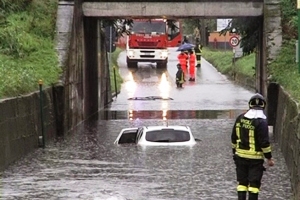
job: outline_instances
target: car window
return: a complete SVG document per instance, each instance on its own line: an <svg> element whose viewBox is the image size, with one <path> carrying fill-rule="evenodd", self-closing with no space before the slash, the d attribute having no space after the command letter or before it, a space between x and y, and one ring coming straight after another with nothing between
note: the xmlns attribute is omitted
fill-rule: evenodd
<svg viewBox="0 0 300 200"><path fill-rule="evenodd" d="M139 131L135 130L126 130L128 131L124 131L121 136L118 142L118 144L133 143L137 142L136 141L137 133Z"/></svg>
<svg viewBox="0 0 300 200"><path fill-rule="evenodd" d="M189 141L190 139L190 135L188 131L179 130L169 129L161 129L163 130L158 130L150 131L146 132L146 139L147 141L156 142L180 142Z"/></svg>

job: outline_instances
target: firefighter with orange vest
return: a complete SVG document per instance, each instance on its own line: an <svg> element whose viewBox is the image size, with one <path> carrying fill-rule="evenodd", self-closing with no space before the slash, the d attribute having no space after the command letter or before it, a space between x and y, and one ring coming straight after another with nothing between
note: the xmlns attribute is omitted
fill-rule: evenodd
<svg viewBox="0 0 300 200"><path fill-rule="evenodd" d="M181 52L177 57L179 61L179 65L180 64L182 69L184 73L184 74L188 74L186 73L187 71L187 65L188 55L183 51L181 51Z"/></svg>
<svg viewBox="0 0 300 200"><path fill-rule="evenodd" d="M196 57L195 52L194 54L193 50L189 50L189 78L190 76L189 81L195 81L195 69L197 60Z"/></svg>

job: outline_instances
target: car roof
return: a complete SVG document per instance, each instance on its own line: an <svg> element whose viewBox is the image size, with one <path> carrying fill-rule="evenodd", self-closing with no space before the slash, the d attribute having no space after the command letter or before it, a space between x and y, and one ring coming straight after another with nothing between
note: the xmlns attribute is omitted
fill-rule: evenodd
<svg viewBox="0 0 300 200"><path fill-rule="evenodd" d="M190 128L188 126L174 125L170 125L166 126L160 125L162 126L144 126L145 129L150 130L155 130L168 129L172 129L181 130L190 131Z"/></svg>

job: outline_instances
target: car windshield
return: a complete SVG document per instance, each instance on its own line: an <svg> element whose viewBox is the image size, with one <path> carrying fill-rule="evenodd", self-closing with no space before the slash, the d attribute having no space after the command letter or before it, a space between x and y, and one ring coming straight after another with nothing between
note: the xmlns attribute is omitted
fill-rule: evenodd
<svg viewBox="0 0 300 200"><path fill-rule="evenodd" d="M189 141L190 139L190 135L188 131L179 130L169 129L164 129L160 130L148 131L146 134L146 140L152 142L182 142Z"/></svg>
<svg viewBox="0 0 300 200"><path fill-rule="evenodd" d="M166 31L166 26L165 22L161 21L140 21L142 22L137 21L133 23L132 30L133 32L142 33L150 33L154 32L159 33L165 33Z"/></svg>

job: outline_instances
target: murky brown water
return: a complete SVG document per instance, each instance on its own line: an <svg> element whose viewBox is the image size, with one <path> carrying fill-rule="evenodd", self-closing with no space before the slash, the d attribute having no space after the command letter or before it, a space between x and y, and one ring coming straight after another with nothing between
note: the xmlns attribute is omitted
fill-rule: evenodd
<svg viewBox="0 0 300 200"><path fill-rule="evenodd" d="M82 199L87 200L216 200L223 200L236 199L235 167L232 160L231 151L230 135L235 117L246 109L248 100L253 93L232 83L219 73L208 63L203 59L202 68L197 70L197 79L195 83L187 83L183 90L178 90L174 85L175 68L171 67L176 65L176 52L172 50L170 56L170 60L167 72L159 70L146 64L135 70L128 70L121 55L120 71L125 80L120 93L109 107L81 125L64 139L47 145L46 149L39 149L11 166L1 175L0 198L4 200L16 199L35 200L33 199L66 200ZM117 146L113 143L122 128L146 125L159 125L167 123L171 125L186 125L190 126L196 138L201 140L193 148L175 147L159 147L143 148L133 145ZM288 200L291 193L289 176L282 156L276 143L273 143L273 153L277 164L272 168L268 168L264 176L260 200ZM135 96L161 96L170 97L174 100L153 100L149 101L127 100ZM129 73L130 77L126 78Z"/></svg>
<svg viewBox="0 0 300 200"><path fill-rule="evenodd" d="M115 199L154 200L161 199L165 200L170 199L174 200L197 199L210 200L221 199L236 199L235 186L235 172L231 155L230 134L233 120L225 119L209 119L169 120L168 124L176 124L189 125L194 133L195 137L201 139L193 148L166 147L156 148L141 148L134 145L117 146L113 144L121 128L125 127L147 125L153 125L162 124L161 120L153 120L111 120L107 121L99 120L92 120L79 127L73 134L64 141L58 142L49 146L44 150L40 149L14 165L3 174L2 183L2 189L3 199ZM274 149L274 156L276 160L276 166L268 170L264 176L261 199L283 199L288 199L290 192L290 186L284 162L275 144Z"/></svg>

